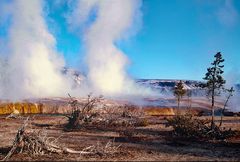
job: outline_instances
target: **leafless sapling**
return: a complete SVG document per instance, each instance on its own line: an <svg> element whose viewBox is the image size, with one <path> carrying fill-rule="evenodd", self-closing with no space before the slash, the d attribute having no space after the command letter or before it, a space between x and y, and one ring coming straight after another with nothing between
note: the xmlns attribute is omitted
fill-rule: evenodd
<svg viewBox="0 0 240 162"><path fill-rule="evenodd" d="M234 88L232 87L229 89L225 89L225 90L227 93L227 98L224 104L224 106L221 112L221 118L219 126L219 128L222 124L223 118L223 114L226 108L230 98L232 97L234 92Z"/></svg>

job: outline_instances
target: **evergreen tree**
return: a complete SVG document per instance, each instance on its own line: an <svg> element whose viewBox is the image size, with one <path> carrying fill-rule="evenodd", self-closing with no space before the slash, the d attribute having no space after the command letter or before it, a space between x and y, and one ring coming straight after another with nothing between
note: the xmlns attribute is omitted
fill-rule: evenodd
<svg viewBox="0 0 240 162"><path fill-rule="evenodd" d="M186 93L186 90L184 89L183 82L181 81L179 82L178 82L174 89L174 95L177 99L178 105L178 110L180 107L180 102L182 98Z"/></svg>
<svg viewBox="0 0 240 162"><path fill-rule="evenodd" d="M222 59L222 55L219 51L214 57L215 59L211 64L212 66L208 68L204 78L202 79L206 80L206 83L202 86L207 89L207 96L210 97L211 101L212 118L211 125L212 129L213 129L215 124L214 121L214 115L215 97L218 96L220 94L224 87L225 81L222 75L223 75L224 71L223 72L224 65L222 65L224 61L223 57Z"/></svg>

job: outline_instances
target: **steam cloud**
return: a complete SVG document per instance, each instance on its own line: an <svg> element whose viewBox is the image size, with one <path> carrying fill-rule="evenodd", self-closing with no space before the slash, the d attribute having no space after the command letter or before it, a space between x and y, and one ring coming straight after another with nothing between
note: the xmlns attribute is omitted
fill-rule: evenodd
<svg viewBox="0 0 240 162"><path fill-rule="evenodd" d="M4 6L0 4L0 24L8 18L5 17L11 17L11 21L10 28L7 39L0 39L1 43L0 48L1 57L0 62L1 67L0 72L0 98L5 98L14 100L28 98L64 96L69 92L75 96L85 95L86 93L91 92L102 94L109 96L144 96L157 95L151 90L137 86L133 80L127 75L126 70L129 61L125 54L116 46L117 42L126 38L135 31L138 25L134 25L141 19L141 0L116 0L112 1L94 0L82 0L74 1L76 4L72 12L68 17L70 28L77 30L83 29L83 38L87 51L86 62L88 66L88 81L91 83L74 90L71 89L73 82L70 76L63 75L61 71L65 65L63 57L55 50L56 41L54 37L49 31L44 17L43 4L44 1L38 0L16 0L9 1L9 5ZM236 92L228 105L233 109L240 110L239 106L239 92ZM234 76L239 76L239 74L234 74L226 77L233 86L236 82L236 78L231 78ZM231 6L230 0L229 5L226 1L226 7ZM55 1L61 4L64 1ZM7 41L6 45L1 45Z"/></svg>
<svg viewBox="0 0 240 162"><path fill-rule="evenodd" d="M84 33L84 40L87 50L86 62L88 66L88 80L91 85L83 86L79 89L72 90L71 87L74 84L70 77L62 74L62 70L65 65L63 57L55 50L56 41L54 37L49 31L44 17L43 6L44 1L36 0L16 0L10 2L6 10L1 12L8 12L1 15L2 18L4 14L10 15L11 21L8 33L7 58L1 57L1 67L5 67L0 70L1 77L0 81L1 87L0 97L15 100L27 98L49 97L60 96L65 96L69 92L74 95L83 95L82 91L91 92L107 95L139 95L150 93L150 90L137 87L132 79L130 79L126 73L126 67L128 63L128 59L122 51L117 48L116 42L129 35L129 30L133 29L134 20L139 19L140 15L141 0L117 0L110 3L106 1L96 0L85 0L77 1L77 5L69 19L75 21L69 21L72 28L86 24L87 29ZM89 25L87 25L91 14L94 10L96 14L95 20Z"/></svg>
<svg viewBox="0 0 240 162"><path fill-rule="evenodd" d="M84 42L86 46L87 50L87 56L86 60L88 67L89 72L88 77L92 86L94 90L100 93L109 94L122 95L120 94L128 95L132 95L143 94L143 90L146 94L148 90L139 89L129 77L126 73L126 67L128 63L128 60L126 56L121 50L117 48L116 43L118 40L122 39L131 28L134 22L140 15L140 11L141 1L133 0L125 0L113 1L112 0L110 4L109 1L95 0L82 0L77 2L77 6L74 10L69 21L71 26L76 28L80 26L87 26L87 29L84 33ZM92 13L95 13L95 20L88 20L94 17Z"/></svg>
<svg viewBox="0 0 240 162"><path fill-rule="evenodd" d="M42 10L43 6L42 1L38 0L16 0L11 3L11 8L10 13L12 17L12 22L9 33L9 47L10 55L8 55L7 60L4 67L1 79L1 87L4 87L1 92L1 98L18 99L33 97L40 97L61 96L65 95L68 88L68 80L63 77L61 73L61 69L64 65L64 60L56 53L55 48L56 40L49 32L45 23Z"/></svg>

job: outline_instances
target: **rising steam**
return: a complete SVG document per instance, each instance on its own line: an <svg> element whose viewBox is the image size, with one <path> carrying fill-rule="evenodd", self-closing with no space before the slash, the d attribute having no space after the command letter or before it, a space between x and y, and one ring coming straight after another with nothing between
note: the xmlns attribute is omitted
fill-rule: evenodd
<svg viewBox="0 0 240 162"><path fill-rule="evenodd" d="M139 18L141 0L117 0L110 3L106 1L94 0L87 0L77 1L77 6L70 17L75 21L69 21L71 26L74 27L85 24L86 29L84 33L83 39L87 49L87 53L86 62L88 66L88 80L89 82L87 86L83 86L79 89L72 90L71 87L73 84L70 77L62 74L62 70L65 65L64 58L59 55L55 49L56 41L53 35L48 31L43 12L43 1L37 0L17 0L9 2L7 11L11 18L11 22L8 33L8 53L3 60L3 56L0 61L2 68L0 72L1 76L0 82L1 88L0 97L15 100L17 99L43 97L64 96L69 92L72 94L80 96L82 91L98 93L106 95L116 95L125 94L129 95L136 94L146 94L148 90L137 87L134 81L130 79L126 73L126 67L128 63L128 59L122 51L117 48L116 42L128 35L127 31L131 30L136 18ZM89 26L89 19L92 12L95 12L95 20L91 20Z"/></svg>
<svg viewBox="0 0 240 162"><path fill-rule="evenodd" d="M1 87L5 87L1 92L1 98L17 99L33 97L41 97L60 96L65 95L68 88L67 80L61 75L61 69L64 65L64 60L55 52L55 38L49 32L45 23L42 10L43 6L42 1L38 0L17 0L12 2L11 7L12 25L11 23L9 34L9 48L10 54L8 55L6 64L3 70L5 74L2 73L1 82Z"/></svg>
<svg viewBox="0 0 240 162"><path fill-rule="evenodd" d="M141 1L133 0L116 0L111 2L99 0L82 0L78 2L77 7L75 8L70 21L70 26L88 26L84 33L84 38L83 40L86 46L87 50L87 56L86 60L88 67L89 72L88 77L92 86L95 91L106 94L112 94L116 95L123 94L132 94L143 93L142 89L137 88L133 81L130 79L126 73L126 67L128 63L128 60L125 54L116 46L116 42L126 35L127 31L130 30L133 24L138 17L140 12ZM93 16L95 13L95 17Z"/></svg>

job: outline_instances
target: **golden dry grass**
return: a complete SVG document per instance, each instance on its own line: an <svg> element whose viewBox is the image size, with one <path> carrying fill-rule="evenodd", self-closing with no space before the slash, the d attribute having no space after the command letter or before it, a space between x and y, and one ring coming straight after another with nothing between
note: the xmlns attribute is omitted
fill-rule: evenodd
<svg viewBox="0 0 240 162"><path fill-rule="evenodd" d="M42 106L41 104L29 103L24 102L20 103L21 102L17 102L15 103L1 103L0 106L0 115L9 114L14 112L14 110L16 110L21 114L31 114L42 113Z"/></svg>

